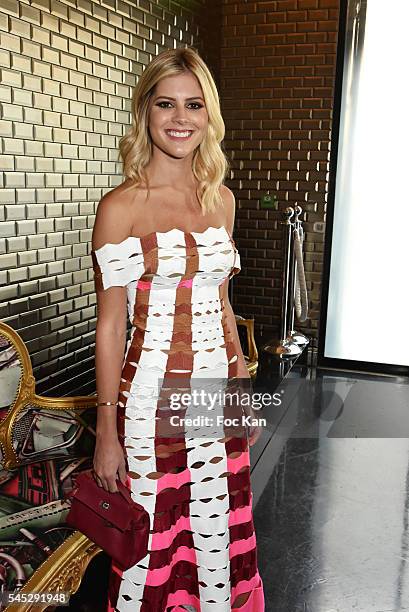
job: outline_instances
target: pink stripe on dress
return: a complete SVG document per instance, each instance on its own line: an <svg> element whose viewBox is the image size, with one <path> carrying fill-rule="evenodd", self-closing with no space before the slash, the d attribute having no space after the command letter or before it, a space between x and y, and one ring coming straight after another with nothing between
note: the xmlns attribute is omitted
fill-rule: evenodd
<svg viewBox="0 0 409 612"><path fill-rule="evenodd" d="M229 552L229 557L231 560L234 556L248 552L256 547L256 540L254 532L249 538L242 540L237 540L230 543Z"/></svg>
<svg viewBox="0 0 409 612"><path fill-rule="evenodd" d="M230 472L237 473L243 466L247 466L249 465L248 460L248 456L246 452L242 452L238 457L234 458L228 458L228 468Z"/></svg>
<svg viewBox="0 0 409 612"><path fill-rule="evenodd" d="M178 284L178 288L184 287L191 288L192 286L193 280L192 278L190 279L181 280Z"/></svg>
<svg viewBox="0 0 409 612"><path fill-rule="evenodd" d="M254 601L253 594L257 593L257 589L261 586L261 579L258 572L249 580L241 580L236 586L231 589L231 602L233 603L238 596L242 594L247 592L252 591L246 603L241 607L236 609L241 612L260 612L260 610L264 610L264 607L260 606L260 599L259 597L255 598L259 601ZM262 592L262 601L264 605L264 597ZM260 607L256 606L259 605Z"/></svg>
<svg viewBox="0 0 409 612"><path fill-rule="evenodd" d="M183 472L175 473L166 473L158 479L158 483L157 490L158 493L167 488L173 488L177 489L184 484L191 481L192 477L190 471L187 467Z"/></svg>
<svg viewBox="0 0 409 612"><path fill-rule="evenodd" d="M191 548L184 546L179 546L172 556L169 564L161 568L153 569L149 569L145 584L149 586L157 586L165 584L170 576L174 565L180 561L188 561L192 563L196 563L196 558L195 551Z"/></svg>
<svg viewBox="0 0 409 612"><path fill-rule="evenodd" d="M190 605L196 608L197 612L201 612L201 608L200 601L195 595L189 594L187 590L183 589L179 589L174 593L169 593L167 600L166 605L164 609L167 610L169 606L175 605L178 606L171 611L174 612L186 612L186 608L183 608L178 604L181 600L187 602L182 605Z"/></svg>
<svg viewBox="0 0 409 612"><path fill-rule="evenodd" d="M137 285L137 289L140 290L144 291L145 290L150 290L151 288L151 281L139 280L138 279Z"/></svg>

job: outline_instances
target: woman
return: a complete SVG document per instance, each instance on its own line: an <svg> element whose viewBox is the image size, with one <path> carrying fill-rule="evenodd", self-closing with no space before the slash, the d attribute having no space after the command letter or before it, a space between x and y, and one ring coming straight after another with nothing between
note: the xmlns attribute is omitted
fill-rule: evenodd
<svg viewBox="0 0 409 612"><path fill-rule="evenodd" d="M180 375L187 379L248 378L234 316L228 297L228 279L240 270L240 259L232 237L235 208L234 195L222 182L229 166L219 144L225 135L217 90L208 67L193 48L164 51L151 62L138 81L132 100L132 127L119 143L126 180L103 197L98 206L92 238L92 253L98 309L96 336L96 378L98 401L97 439L94 460L94 476L100 487L117 492L117 477L130 488L133 500L143 505L151 516L151 530L147 556L132 568L123 572L112 563L109 587L109 610L153 612L189 610L223 612L238 608L243 612L263 612L264 606L263 584L258 572L249 465L249 445L255 442L260 432L255 427L250 438L238 436L181 437L178 428L164 436L164 403L159 401L158 382L165 375L171 381ZM132 323L131 337L126 345L126 308Z"/></svg>

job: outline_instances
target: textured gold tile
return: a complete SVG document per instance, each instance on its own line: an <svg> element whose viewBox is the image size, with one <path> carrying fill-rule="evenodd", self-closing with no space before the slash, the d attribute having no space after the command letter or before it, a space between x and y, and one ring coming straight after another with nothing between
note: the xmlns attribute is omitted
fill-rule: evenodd
<svg viewBox="0 0 409 612"><path fill-rule="evenodd" d="M34 128L34 138L36 141L51 142L51 141L55 142L55 139L53 137L53 130L51 127L42 125L35 125Z"/></svg>
<svg viewBox="0 0 409 612"><path fill-rule="evenodd" d="M50 0L50 12L57 17L67 20L68 20L68 6L62 2L58 0Z"/></svg>
<svg viewBox="0 0 409 612"><path fill-rule="evenodd" d="M14 121L23 121L23 107L16 104L11 104L5 103L2 107L3 113L2 111L3 118L6 122L7 120Z"/></svg>
<svg viewBox="0 0 409 612"><path fill-rule="evenodd" d="M71 133L71 143L77 145L82 145L86 144L87 136L84 132L81 132L80 130L76 130L72 132Z"/></svg>
<svg viewBox="0 0 409 612"><path fill-rule="evenodd" d="M86 59L95 63L100 63L100 50L97 49L92 46L90 46L94 43L90 43L86 46L85 51L85 55Z"/></svg>
<svg viewBox="0 0 409 612"><path fill-rule="evenodd" d="M97 48L98 49L107 51L108 43L107 39L94 33L93 38L93 46Z"/></svg>
<svg viewBox="0 0 409 612"><path fill-rule="evenodd" d="M170 46L180 42L189 30L196 31L194 8L175 25L175 16L184 12L183 5L166 3L166 13L157 1L134 0L0 0L0 100L2 104L0 202L0 244L1 262L0 281L7 285L0 295L0 315L6 315L10 323L25 331L37 378L41 379L42 367L63 356L66 363L77 367L73 351L78 351L79 343L93 343L95 329L96 299L89 251L97 203L105 192L121 182L121 166L118 160L118 141L130 122L130 96L144 66L158 50L157 45ZM84 350L84 360L93 355Z"/></svg>
<svg viewBox="0 0 409 612"><path fill-rule="evenodd" d="M116 90L115 84L108 81L109 80L104 79L102 80L101 81L101 92L108 94L115 94Z"/></svg>
<svg viewBox="0 0 409 612"><path fill-rule="evenodd" d="M60 84L56 81L52 81L51 79L42 79L43 93L52 96L52 107L55 109L59 109L64 108L63 104L67 104L65 100L59 99L61 88Z"/></svg>
<svg viewBox="0 0 409 612"><path fill-rule="evenodd" d="M38 157L36 158L35 159L35 167L36 171L41 172L52 172L53 170L53 159L42 157ZM37 199L38 201L38 196Z"/></svg>
<svg viewBox="0 0 409 612"><path fill-rule="evenodd" d="M13 123L10 119L9 121L4 120L0 120L0 135L3 136L8 137L12 137L13 133Z"/></svg>
<svg viewBox="0 0 409 612"><path fill-rule="evenodd" d="M33 172L37 170L35 162L35 158L27 155L28 156L16 156L15 159L15 164L16 170L28 172Z"/></svg>
<svg viewBox="0 0 409 612"><path fill-rule="evenodd" d="M25 183L25 173L19 172L14 172L10 173L5 171L4 176L4 188L13 188L24 187Z"/></svg>
<svg viewBox="0 0 409 612"><path fill-rule="evenodd" d="M80 57L84 57L85 50L85 46L76 41L71 39L69 42L68 49L69 53L75 56Z"/></svg>
<svg viewBox="0 0 409 612"><path fill-rule="evenodd" d="M26 176L26 184L28 188L32 187L33 188L43 188L45 185L44 175L41 173L27 173Z"/></svg>
<svg viewBox="0 0 409 612"><path fill-rule="evenodd" d="M12 95L12 91L10 86L5 86L0 83L0 101L5 102L11 102Z"/></svg>
<svg viewBox="0 0 409 612"><path fill-rule="evenodd" d="M31 63L29 58L16 54L15 53L12 57L11 67L13 70L17 70L23 72L31 73L32 68Z"/></svg>
<svg viewBox="0 0 409 612"><path fill-rule="evenodd" d="M30 40L26 40L25 38L21 38L21 53L26 56L38 59L42 58L41 57L41 46Z"/></svg>
<svg viewBox="0 0 409 612"><path fill-rule="evenodd" d="M10 268L7 272L6 277L8 277L6 282L9 284L15 285L26 280L27 276L27 272L28 272L26 268ZM27 299L19 301L20 307L17 312L23 312L27 311ZM11 297L11 301L13 298L13 294L12 292ZM13 291L14 293L15 289L13 286Z"/></svg>
<svg viewBox="0 0 409 612"><path fill-rule="evenodd" d="M121 55L122 51L122 45L121 45L113 40L109 39L107 42L107 50L111 53L115 55Z"/></svg>
<svg viewBox="0 0 409 612"><path fill-rule="evenodd" d="M2 220L0 224L0 237L2 238L7 237L14 236L16 231L16 222L12 221L7 221Z"/></svg>
<svg viewBox="0 0 409 612"><path fill-rule="evenodd" d="M51 76L53 79L58 81L62 83L69 83L69 73L68 69L61 67L53 65L51 67Z"/></svg>
<svg viewBox="0 0 409 612"><path fill-rule="evenodd" d="M24 154L24 141L13 138L3 138L3 152L7 154L11 154L20 155Z"/></svg>
<svg viewBox="0 0 409 612"><path fill-rule="evenodd" d="M51 78L51 65L46 62L38 61L34 60L32 61L33 73L34 75L42 77L47 79Z"/></svg>
<svg viewBox="0 0 409 612"><path fill-rule="evenodd" d="M10 238L6 238L6 251L10 254L15 253L19 253L26 250L27 240L25 236L17 236Z"/></svg>
<svg viewBox="0 0 409 612"><path fill-rule="evenodd" d="M35 195L35 191L34 189L30 189L26 188L28 189L16 189L16 200L17 204L25 204L23 203L31 204L35 204L36 200Z"/></svg>
<svg viewBox="0 0 409 612"><path fill-rule="evenodd" d="M8 68L12 67L11 66L11 62L12 58L10 53L8 50L0 48L0 66Z"/></svg>
<svg viewBox="0 0 409 612"><path fill-rule="evenodd" d="M18 171L18 169L16 163L16 159L14 156L10 155L0 155L0 167L1 167L3 171L11 171L15 169L15 166Z"/></svg>
<svg viewBox="0 0 409 612"><path fill-rule="evenodd" d="M76 87L79 87L84 88L86 85L85 78L85 74L71 70L69 74L69 78L70 84Z"/></svg>
<svg viewBox="0 0 409 612"><path fill-rule="evenodd" d="M76 42L81 41L81 37L79 35L79 31L74 25L69 22L63 21L59 21L59 30L61 35L67 38L68 46L68 51L72 43ZM82 31L83 34L86 35L86 32Z"/></svg>
<svg viewBox="0 0 409 612"><path fill-rule="evenodd" d="M35 126L32 125L28 123L22 123L14 122L14 137L19 138L28 139L26 140L31 140L35 137L34 134Z"/></svg>
<svg viewBox="0 0 409 612"><path fill-rule="evenodd" d="M30 74L23 74L23 88L27 96L32 98L32 92L42 92L42 81L40 77L34 76ZM38 108L34 104L34 99L32 99L31 103L34 109Z"/></svg>
<svg viewBox="0 0 409 612"><path fill-rule="evenodd" d="M65 68L71 70L75 70L80 69L79 66L79 62L78 58L74 57L74 56L64 52L60 52L59 57L60 57L61 65Z"/></svg>
<svg viewBox="0 0 409 612"><path fill-rule="evenodd" d="M78 26L83 27L85 26L85 16L79 11L72 7L68 7L68 18L70 24Z"/></svg>
<svg viewBox="0 0 409 612"><path fill-rule="evenodd" d="M18 0L2 0L1 3L1 11L10 15L19 16L19 4Z"/></svg>
<svg viewBox="0 0 409 612"><path fill-rule="evenodd" d="M51 46L55 49L59 49L59 50L68 52L68 43L67 39L54 33L55 29L51 29Z"/></svg>
<svg viewBox="0 0 409 612"><path fill-rule="evenodd" d="M101 26L101 22L97 19L95 19L89 16L90 15L85 15L84 28L90 33L100 33Z"/></svg>
<svg viewBox="0 0 409 612"><path fill-rule="evenodd" d="M20 2L20 18L25 21L29 22L34 25L40 25L41 14L40 10L39 10L33 6L28 6L30 5Z"/></svg>
<svg viewBox="0 0 409 612"><path fill-rule="evenodd" d="M13 87L22 87L22 76L19 72L12 70L7 69L2 67L1 72L1 81L3 85L9 85Z"/></svg>
<svg viewBox="0 0 409 612"><path fill-rule="evenodd" d="M31 0L31 5L34 7L41 9L45 9L46 11L50 11L50 0Z"/></svg>
<svg viewBox="0 0 409 612"><path fill-rule="evenodd" d="M38 43L45 46L42 47L42 58L46 61L50 61L46 58L49 57L47 53L53 52L52 58L55 56L53 50L46 48L50 46L50 32L45 29L41 27L36 27L34 24L32 27L32 36L34 40Z"/></svg>
<svg viewBox="0 0 409 612"><path fill-rule="evenodd" d="M77 70L80 72L84 73L88 73L92 72L95 68L95 64L93 62L89 61L84 58L78 58L76 64L77 62Z"/></svg>
<svg viewBox="0 0 409 612"><path fill-rule="evenodd" d="M15 295L17 288L15 284L9 284L7 280L4 282L0 284L0 304L6 304L12 300ZM6 279L8 278L6 272L4 275ZM0 261L0 270L1 268L1 259ZM12 324L5 320L10 325Z"/></svg>

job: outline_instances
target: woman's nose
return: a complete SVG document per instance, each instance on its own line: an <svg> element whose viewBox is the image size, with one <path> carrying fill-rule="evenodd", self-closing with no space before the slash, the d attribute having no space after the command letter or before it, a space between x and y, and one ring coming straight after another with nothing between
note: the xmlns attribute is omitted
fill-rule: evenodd
<svg viewBox="0 0 409 612"><path fill-rule="evenodd" d="M187 112L185 107L180 107L176 106L175 108L174 117L176 120L185 121L187 120L186 112Z"/></svg>

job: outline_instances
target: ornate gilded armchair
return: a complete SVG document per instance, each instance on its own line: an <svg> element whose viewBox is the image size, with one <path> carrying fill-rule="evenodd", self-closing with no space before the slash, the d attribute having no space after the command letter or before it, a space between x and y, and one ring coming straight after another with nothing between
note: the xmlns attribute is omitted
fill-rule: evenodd
<svg viewBox="0 0 409 612"><path fill-rule="evenodd" d="M7 324L0 322L0 584L0 592L8 591L14 594L76 592L90 560L102 550L82 534L68 526L64 521L70 507L63 497L73 487L77 473L92 468L96 420L96 396L82 396L56 398L37 395L30 357L22 338ZM244 352L250 375L254 376L257 369L257 350L254 339L254 321L236 315L236 322L246 333ZM9 612L28 612L54 609L58 602L40 603L12 603L6 607L0 604L0 609Z"/></svg>
<svg viewBox="0 0 409 612"><path fill-rule="evenodd" d="M73 594L78 588L87 565L100 549L80 533L67 526L64 521L69 508L63 494L73 488L73 477L81 471L92 468L93 447L95 435L96 398L91 396L54 398L38 396L35 392L35 381L27 348L18 334L9 326L0 322L0 584L0 590L21 594L65 591ZM26 603L2 605L0 609L18 612L47 609L52 602L43 605Z"/></svg>

